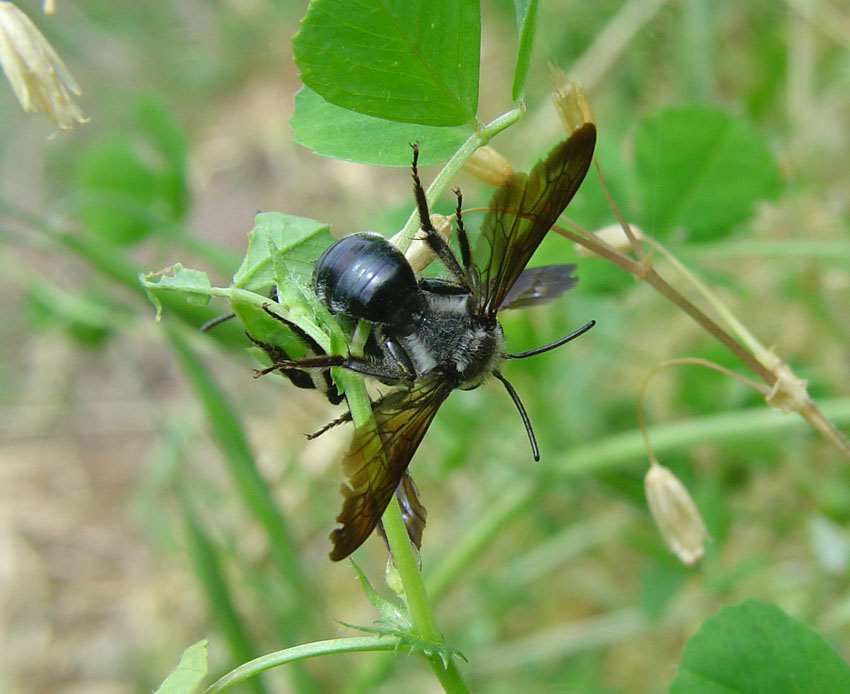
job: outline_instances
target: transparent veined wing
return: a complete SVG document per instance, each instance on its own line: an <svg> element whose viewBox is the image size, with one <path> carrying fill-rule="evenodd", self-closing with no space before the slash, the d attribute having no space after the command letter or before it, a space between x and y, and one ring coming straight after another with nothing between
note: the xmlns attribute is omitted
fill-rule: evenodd
<svg viewBox="0 0 850 694"><path fill-rule="evenodd" d="M558 145L527 174L516 173L495 191L482 225L481 235L474 257L478 276L477 289L477 303L480 312L493 315L500 309L510 291L549 229L553 226L580 186L591 163L596 139L596 129L592 123L587 123Z"/></svg>
<svg viewBox="0 0 850 694"><path fill-rule="evenodd" d="M363 427L355 430L351 445L343 461L343 470L349 481L341 486L344 501L342 510L335 520L342 525L329 535L334 546L330 556L334 562L345 558L361 545L373 531L402 479L413 456L440 406L451 391L442 378L436 375L419 380L409 389L393 391L376 402L372 407L376 428Z"/></svg>
<svg viewBox="0 0 850 694"><path fill-rule="evenodd" d="M545 303L561 296L564 292L577 284L578 278L571 274L577 267L573 264L560 264L556 265L538 266L524 269L506 295L500 306L500 310L520 308Z"/></svg>

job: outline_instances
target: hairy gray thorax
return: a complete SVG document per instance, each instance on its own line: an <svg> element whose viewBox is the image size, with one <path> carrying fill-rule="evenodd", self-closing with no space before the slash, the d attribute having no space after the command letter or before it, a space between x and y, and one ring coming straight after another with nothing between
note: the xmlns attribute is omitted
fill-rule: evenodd
<svg viewBox="0 0 850 694"><path fill-rule="evenodd" d="M479 315L474 315L470 308L470 296L466 294L440 294L425 292L426 309L416 314L413 321L398 338L414 366L417 376L424 376L438 369L454 386L463 389L474 388L490 375L502 358L503 336L501 327L495 319L489 320Z"/></svg>

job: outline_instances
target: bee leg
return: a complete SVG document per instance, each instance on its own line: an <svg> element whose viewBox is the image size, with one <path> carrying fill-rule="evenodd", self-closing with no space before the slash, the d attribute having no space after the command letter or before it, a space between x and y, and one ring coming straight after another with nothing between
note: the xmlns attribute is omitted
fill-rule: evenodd
<svg viewBox="0 0 850 694"><path fill-rule="evenodd" d="M457 224L457 237L461 255L461 262L471 287L473 275L471 269L472 265L470 243L463 221L462 214L462 204L463 198L460 187L453 188L457 201L455 216Z"/></svg>
<svg viewBox="0 0 850 694"><path fill-rule="evenodd" d="M308 440L312 440L319 437L327 431L339 425L352 421L351 411L347 411L321 428L317 431L307 435ZM410 478L410 483L413 487L414 491L412 495L415 499L415 504L410 505L418 509L421 508L422 523L424 527L424 518L427 513L416 496L417 489ZM374 410L380 406L386 396L382 396L377 399L371 401L371 407Z"/></svg>
<svg viewBox="0 0 850 694"><path fill-rule="evenodd" d="M274 312L269 308L269 304L264 304L262 309L270 316L282 323L297 336L300 341L314 354L319 355L326 354L322 348L309 334L296 324L281 316Z"/></svg>
<svg viewBox="0 0 850 694"><path fill-rule="evenodd" d="M255 377L260 377L279 370L285 373L290 370L326 369L332 367L340 367L359 374L376 378L387 384L396 385L409 385L413 383L414 376L407 372L389 365L364 359L339 355L318 355L291 360L281 360L264 369L255 371Z"/></svg>
<svg viewBox="0 0 850 694"><path fill-rule="evenodd" d="M314 440L331 429L337 426L351 421L352 417L350 411L347 412L328 423L318 430L305 436L309 440Z"/></svg>
<svg viewBox="0 0 850 694"><path fill-rule="evenodd" d="M272 369L273 370L280 370L282 374L290 380L296 387L306 389L316 389L315 383L308 372L291 368ZM283 348L258 340L245 331L246 337L255 345L261 348L267 353L274 364L282 363L289 360L289 355Z"/></svg>
<svg viewBox="0 0 850 694"><path fill-rule="evenodd" d="M316 389L323 393L330 403L336 405L342 401L343 395L339 392L330 375L329 371L325 370L318 373L311 373L293 368L280 368L275 370L279 370L297 387L307 389ZM282 347L264 342L256 339L245 330L245 334L251 342L265 351L269 356L273 364L279 364L290 360L290 356ZM306 348L308 352L312 352L317 355L324 355L324 351L309 335L296 325L278 316L274 316L287 325Z"/></svg>
<svg viewBox="0 0 850 694"><path fill-rule="evenodd" d="M471 287L466 273L459 264L452 250L434 228L431 220L425 191L418 174L418 161L419 149L418 144L412 144L413 152L412 175L414 186L414 195L420 219L420 226L426 235L425 239L431 249L440 259L444 265L457 281L471 292Z"/></svg>
<svg viewBox="0 0 850 694"><path fill-rule="evenodd" d="M299 379L304 385L299 385L289 372L280 369L297 387L317 389L322 392L332 404L337 405L342 401L343 395L337 388L327 370L323 371L319 374L312 375L308 374L306 379ZM325 355L323 348L305 331L296 324L270 310L268 304L264 304L263 309L266 313L285 325L306 348L308 353L315 355ZM247 337L258 346L265 350L275 364L290 360L289 356L282 348L266 344L255 339L246 332ZM276 298L277 294L276 289L273 289L272 298ZM313 385L306 385L307 380Z"/></svg>

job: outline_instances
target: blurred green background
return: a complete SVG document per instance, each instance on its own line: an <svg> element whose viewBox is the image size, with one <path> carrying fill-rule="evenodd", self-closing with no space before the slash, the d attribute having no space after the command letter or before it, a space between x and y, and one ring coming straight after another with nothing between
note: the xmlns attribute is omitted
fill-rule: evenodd
<svg viewBox="0 0 850 694"><path fill-rule="evenodd" d="M329 563L327 536L338 508L338 461L349 436L342 427L309 444L302 436L337 415L323 400L272 377L255 381L238 325L201 337L193 329L224 306L202 309L175 302L159 326L135 276L180 261L225 286L240 261L256 211L275 210L328 222L337 236L359 230L397 231L412 208L408 173L324 159L295 144L288 124L299 83L289 44L306 4L252 0L123 3L58 0L58 14L47 20L36 2L19 3L52 41L82 86L87 125L54 136L47 121L22 114L9 89L0 89L0 275L4 300L0 311L0 690L120 694L152 691L187 644L209 635L213 675L256 655L299 643L354 633L332 620L369 625L375 617L347 564ZM580 285L557 303L502 316L513 352L553 340L593 317L596 328L569 347L505 368L531 414L543 457L534 465L516 412L497 384L450 397L411 466L430 516L422 553L425 574L438 583L436 616L448 640L470 659L462 669L477 692L665 692L686 637L719 606L750 596L776 603L819 631L849 658L850 469L846 460L800 420L770 415L759 395L712 371L688 365L661 372L647 390L647 420L656 431L659 459L687 482L713 537L702 564L686 570L667 552L645 507L642 478L648 463L636 430L635 397L649 371L663 359L696 355L736 369L735 361L690 320L652 290L598 259L580 258L566 240L546 240L540 262L579 262ZM584 84L596 114L600 136L597 154L619 204L648 234L664 233L665 244L716 290L749 329L786 359L848 431L850 264L850 130L850 12L839 1L542 0L525 118L492 143L518 168L526 168L564 135L548 98L550 61ZM773 157L782 181L734 227L701 235L662 226L650 204L664 189L640 167L640 136L664 108L697 104L717 107L754 131ZM437 691L432 675L418 659L354 654L324 659L244 685L243 691ZM485 121L508 109L516 30L511 0L483 0L481 115ZM591 229L614 222L595 182L590 180L567 214ZM386 553L373 538L356 558L379 585ZM460 176L467 205L485 204L489 190ZM483 537L460 570L450 568L452 553ZM268 486L256 492L257 470Z"/></svg>

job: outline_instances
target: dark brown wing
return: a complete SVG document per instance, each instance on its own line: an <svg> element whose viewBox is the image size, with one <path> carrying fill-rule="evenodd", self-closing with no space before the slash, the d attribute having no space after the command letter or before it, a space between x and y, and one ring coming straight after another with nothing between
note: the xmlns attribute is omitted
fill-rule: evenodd
<svg viewBox="0 0 850 694"><path fill-rule="evenodd" d="M587 123L558 145L527 174L516 173L494 193L482 226L481 238L475 256L479 259L477 271L479 275L477 304L481 312L493 315L500 309L509 291L546 234L564 210L584 179L592 159L596 137L596 129L592 123Z"/></svg>
<svg viewBox="0 0 850 694"><path fill-rule="evenodd" d="M403 520L410 540L417 549L421 549L422 538L427 519L427 510L418 498L418 490L409 472L405 472L400 483L396 489L395 495L400 507ZM389 549L389 544L387 540L382 521L378 521L376 528Z"/></svg>
<svg viewBox="0 0 850 694"><path fill-rule="evenodd" d="M440 406L452 389L440 378L433 377L420 380L411 389L392 392L372 406L377 429L356 429L350 448L343 462L343 469L349 481L340 488L345 499L342 510L335 520L342 525L329 535L334 546L330 556L334 562L345 558L361 545L373 531L390 501L426 431Z"/></svg>
<svg viewBox="0 0 850 694"><path fill-rule="evenodd" d="M405 472L400 485L397 487L396 494L402 511L402 515L410 539L418 549L420 549L423 534L427 519L427 511L418 496L418 489L409 473Z"/></svg>

